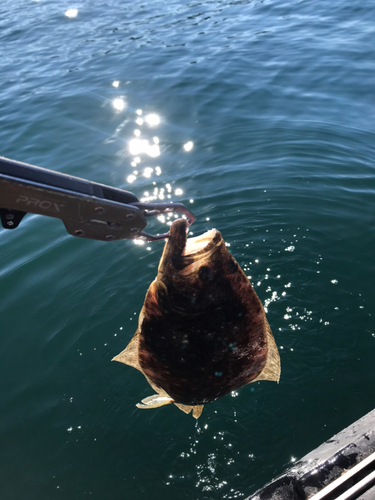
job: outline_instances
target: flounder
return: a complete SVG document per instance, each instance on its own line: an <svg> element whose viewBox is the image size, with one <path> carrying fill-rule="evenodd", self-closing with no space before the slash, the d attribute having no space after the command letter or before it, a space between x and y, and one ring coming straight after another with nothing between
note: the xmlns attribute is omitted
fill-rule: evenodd
<svg viewBox="0 0 375 500"><path fill-rule="evenodd" d="M226 246L220 232L214 229L194 238L187 238L187 222L183 218L172 223L159 265L157 277L150 285L139 318L138 328L127 348L113 359L138 369L144 376L157 394L143 399L137 408L154 408L172 403L186 413L192 412L195 418L199 418L204 405L252 382L263 380L280 381L280 360L277 348L261 302L248 279Z"/></svg>

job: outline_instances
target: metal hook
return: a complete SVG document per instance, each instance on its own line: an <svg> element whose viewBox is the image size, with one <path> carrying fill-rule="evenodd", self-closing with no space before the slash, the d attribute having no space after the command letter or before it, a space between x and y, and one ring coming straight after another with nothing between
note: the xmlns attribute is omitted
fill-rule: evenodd
<svg viewBox="0 0 375 500"><path fill-rule="evenodd" d="M141 210L146 218L149 217L161 215L167 213L181 213L187 218L189 227L197 219L188 208L184 205L180 203L147 203L135 202L130 204L136 207ZM169 233L165 233L158 235L153 235L149 233L143 231L137 234L136 238L148 242L157 241L168 238Z"/></svg>

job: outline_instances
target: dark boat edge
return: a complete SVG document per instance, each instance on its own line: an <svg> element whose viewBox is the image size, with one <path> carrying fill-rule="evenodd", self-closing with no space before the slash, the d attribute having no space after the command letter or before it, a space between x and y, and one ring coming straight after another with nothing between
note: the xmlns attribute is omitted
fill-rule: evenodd
<svg viewBox="0 0 375 500"><path fill-rule="evenodd" d="M367 414L344 429L298 461L289 469L249 497L245 500L291 500L324 499L331 500L344 495L348 498L375 499L375 409L374 409ZM345 475L349 477L345 481Z"/></svg>

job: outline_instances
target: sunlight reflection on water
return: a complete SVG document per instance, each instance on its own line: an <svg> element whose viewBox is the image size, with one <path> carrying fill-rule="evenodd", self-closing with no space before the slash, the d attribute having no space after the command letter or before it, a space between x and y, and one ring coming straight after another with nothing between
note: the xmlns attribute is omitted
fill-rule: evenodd
<svg viewBox="0 0 375 500"><path fill-rule="evenodd" d="M125 108L125 103L124 99L120 98L115 98L112 104L115 110L119 111L123 111Z"/></svg>
<svg viewBox="0 0 375 500"><path fill-rule="evenodd" d="M138 139L131 139L129 143L129 150L132 155L137 156L141 154L145 154L153 158L160 156L160 149L159 145L154 142L150 144L149 140L145 139L141 139L137 138ZM138 138L140 135L140 131L138 130L133 131Z"/></svg>
<svg viewBox="0 0 375 500"><path fill-rule="evenodd" d="M175 466L169 474L165 482L166 486L182 484L185 479L189 477L194 481L196 489L202 493L213 492L220 492L221 498L243 498L245 495L233 486L233 477L239 475L236 471L237 464L245 460L252 462L255 460L254 454L247 452L245 457L240 454L232 440L235 437L231 433L221 429L215 428L215 423L209 419L207 423L202 426L197 422L195 426L195 433L189 436L186 449L180 452L175 462ZM236 415L236 410L233 413L233 422L237 422ZM232 478L231 482L227 479ZM216 415L217 411L213 413Z"/></svg>
<svg viewBox="0 0 375 500"><path fill-rule="evenodd" d="M73 9L69 9L65 12L65 16L69 18L73 18L77 17L78 13L78 11L79 10L71 8Z"/></svg>
<svg viewBox="0 0 375 500"><path fill-rule="evenodd" d="M140 199L143 202L151 202L157 200L168 200L172 201L177 197L183 196L184 191L181 187L173 186L168 181L163 185L158 185L151 179L158 177L161 181L163 171L161 165L152 165L153 160L162 156L162 150L160 146L160 137L156 135L148 136L148 129L153 129L161 124L160 115L154 112L145 115L142 109L137 109L133 112L129 106L126 110L130 114L134 113L132 119L138 128L133 130L134 137L128 139L127 146L127 150L132 157L129 165L134 169L125 177L128 184L134 184L141 178L152 180L152 189L146 189ZM123 98L117 98L112 101L113 108L117 111L121 111L125 110L126 105ZM173 219L177 216L172 214L158 217L161 222L170 225ZM186 152L190 152L195 144L191 141L182 144L182 149ZM124 125L130 120L128 116L121 125L117 127L116 135L122 130ZM116 80L111 84L115 87L119 87L120 81ZM143 165L148 160L151 164ZM190 204L194 201L190 199Z"/></svg>

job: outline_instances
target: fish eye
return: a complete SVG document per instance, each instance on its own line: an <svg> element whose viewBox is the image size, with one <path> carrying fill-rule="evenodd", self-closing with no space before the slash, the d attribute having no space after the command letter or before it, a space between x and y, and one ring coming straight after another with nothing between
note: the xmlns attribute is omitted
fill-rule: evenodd
<svg viewBox="0 0 375 500"><path fill-rule="evenodd" d="M201 266L199 270L199 279L204 282L209 281L212 277L212 273L211 269L207 266Z"/></svg>
<svg viewBox="0 0 375 500"><path fill-rule="evenodd" d="M238 271L238 266L237 262L233 259L230 259L230 260L227 265L227 270L228 274L233 274Z"/></svg>

